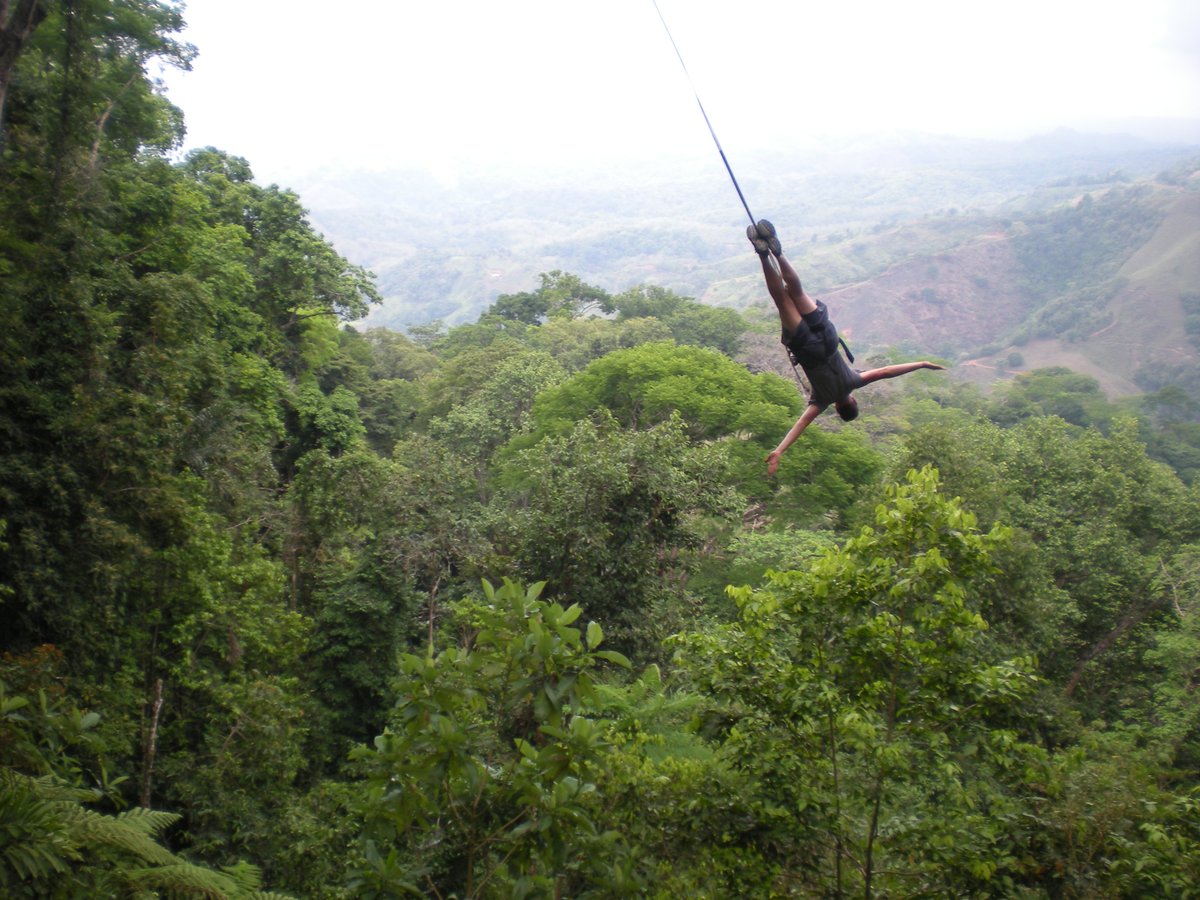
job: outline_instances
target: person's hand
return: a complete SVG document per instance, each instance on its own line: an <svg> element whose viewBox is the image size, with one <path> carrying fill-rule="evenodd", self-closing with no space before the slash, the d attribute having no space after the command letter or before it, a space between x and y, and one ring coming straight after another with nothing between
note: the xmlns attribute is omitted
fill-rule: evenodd
<svg viewBox="0 0 1200 900"><path fill-rule="evenodd" d="M944 370L947 368L945 366L927 361L924 361L923 364L925 368L932 370Z"/></svg>
<svg viewBox="0 0 1200 900"><path fill-rule="evenodd" d="M774 449L766 458L768 475L774 475L777 470L782 452Z"/></svg>

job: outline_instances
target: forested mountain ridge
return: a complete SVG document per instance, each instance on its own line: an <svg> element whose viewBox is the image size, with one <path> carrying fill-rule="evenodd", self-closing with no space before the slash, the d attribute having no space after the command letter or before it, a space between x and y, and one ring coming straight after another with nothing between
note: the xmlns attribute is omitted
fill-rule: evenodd
<svg viewBox="0 0 1200 900"><path fill-rule="evenodd" d="M980 384L1009 376L1014 352L1032 366L1065 365L1095 376L1112 396L1156 389L1171 379L1152 375L1161 351L1185 373L1195 369L1196 355L1183 326L1200 234L1190 221L1198 167L1195 149L1063 132L1023 142L969 142L913 136L897 148L866 144L823 156L808 150L748 160L747 190L783 228L789 253L816 291L839 299L839 318L868 346L902 346L973 364L970 372ZM316 221L334 243L378 272L384 301L366 323L402 327L440 319L452 325L473 318L500 294L522 290L539 270L568 270L610 290L655 283L710 304L754 312L764 304L757 273L747 261L732 191L707 159L663 171L588 173L571 183L561 171L536 178L465 177L457 184L440 183L417 173L325 173L301 178ZM1133 269L1117 271L1136 254Z"/></svg>
<svg viewBox="0 0 1200 900"><path fill-rule="evenodd" d="M1073 316L1070 346L1034 344L1039 365L1073 360L1115 377L1106 387L1128 393L1145 351L1115 360L1102 348L1091 354L1086 323L1111 321L1121 309L1130 322L1155 322L1161 341L1178 348L1183 337L1179 317L1163 316L1187 287L1188 271L1154 284L1114 284L1123 274L1110 270L1135 252L1154 258L1157 223L1169 234L1172 203L1187 205L1197 169L1195 150L1106 137L1061 133L1020 143L947 141L912 136L900 152L888 147L846 147L822 157L808 150L747 160L746 192L781 226L791 255L818 291L834 291L850 300L844 311L860 339L882 346L911 342L919 330L885 325L921 322L918 350L960 359L1011 341L1025 344L1055 330L1054 317ZM523 289L538 270L563 269L613 291L643 283L658 284L708 303L752 311L764 302L753 266L747 266L733 192L708 159L662 171L588 173L571 183L560 173L506 179L465 176L454 186L414 173L331 173L302 178L317 223L337 245L377 271L385 301L367 321L397 327L442 319L451 325L474 317L499 294ZM1180 228L1176 258L1194 257L1196 229ZM1150 265L1142 264L1134 282L1151 277Z"/></svg>
<svg viewBox="0 0 1200 900"><path fill-rule="evenodd" d="M1171 385L1130 404L1108 400L1094 380L1060 368L1031 371L989 395L934 372L864 391L863 416L851 426L821 419L766 477L764 459L804 406L795 383L751 361L755 337L776 342L771 323L649 283L613 291L556 268L500 294L472 321L402 333L349 327L382 298L371 275L320 236L296 192L256 183L248 161L212 148L169 162L183 119L146 77L153 59L188 63L176 5L149 0L67 0L8 6L38 16L0 20L11 42L0 159L0 888L9 897L264 896L263 884L299 897L508 896L1188 896L1200 880L1196 771L1200 755L1200 449L1195 403ZM1004 239L1032 270L1047 251L1074 258L1079 242L1021 243L1019 233ZM1164 207L1145 240L1165 247L1188 232ZM1094 214L1082 203L1046 209L1046 231ZM1091 201L1105 215L1143 197L1136 186ZM1163 268L1130 249L1121 276ZM1048 258L1049 292L1069 268ZM895 362L905 348L867 347Z"/></svg>

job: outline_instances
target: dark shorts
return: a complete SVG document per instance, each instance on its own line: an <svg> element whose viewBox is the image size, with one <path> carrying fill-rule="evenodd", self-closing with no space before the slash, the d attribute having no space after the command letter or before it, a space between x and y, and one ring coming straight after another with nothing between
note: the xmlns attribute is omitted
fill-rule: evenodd
<svg viewBox="0 0 1200 900"><path fill-rule="evenodd" d="M781 343L786 347L794 362L801 363L806 361L815 363L828 359L838 351L838 334L835 327L829 319L827 308L822 301L816 300L816 310L802 315L802 321L791 335L785 328L781 333Z"/></svg>

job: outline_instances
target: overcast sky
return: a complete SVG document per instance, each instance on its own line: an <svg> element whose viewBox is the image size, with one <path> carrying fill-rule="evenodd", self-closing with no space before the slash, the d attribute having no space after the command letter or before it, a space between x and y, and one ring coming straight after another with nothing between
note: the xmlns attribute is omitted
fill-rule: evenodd
<svg viewBox="0 0 1200 900"><path fill-rule="evenodd" d="M190 73L166 73L168 95L186 114L189 147L212 145L248 159L260 181L277 181L324 165L426 167L447 175L476 166L665 159L716 152L683 70L651 0L338 0L190 0L184 37L200 53ZM657 0L722 144L735 167L738 151L821 136L903 129L952 135L1014 137L1111 118L1200 118L1200 2L1193 0L829 0Z"/></svg>

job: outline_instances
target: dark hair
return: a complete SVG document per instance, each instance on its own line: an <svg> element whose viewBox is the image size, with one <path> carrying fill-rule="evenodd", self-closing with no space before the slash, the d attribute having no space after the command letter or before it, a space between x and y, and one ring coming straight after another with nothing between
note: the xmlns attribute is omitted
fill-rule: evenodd
<svg viewBox="0 0 1200 900"><path fill-rule="evenodd" d="M838 402L835 406L836 411L842 420L847 422L852 421L858 417L859 413L857 402L852 396L848 396L843 400Z"/></svg>

